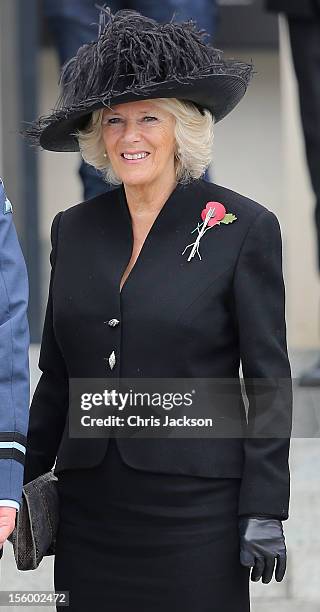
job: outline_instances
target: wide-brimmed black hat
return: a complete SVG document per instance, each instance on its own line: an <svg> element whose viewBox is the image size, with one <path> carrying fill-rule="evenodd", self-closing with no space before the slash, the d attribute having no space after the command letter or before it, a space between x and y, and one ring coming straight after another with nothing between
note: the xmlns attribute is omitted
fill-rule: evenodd
<svg viewBox="0 0 320 612"><path fill-rule="evenodd" d="M63 66L60 78L62 90L56 105L51 114L41 117L20 131L31 143L53 151L79 151L78 139L73 133L79 129L84 129L90 120L92 111L104 107L142 99L161 98L175 98L192 101L200 110L207 109L213 114L216 123L232 111L244 95L254 71L252 62L246 63L232 59L222 59L223 52L204 41L204 37L209 35L204 29L199 30L192 19L181 23L173 22L160 23L133 10L124 9L112 14L109 7L104 6L100 8L98 36L96 40L82 46L74 57Z"/></svg>

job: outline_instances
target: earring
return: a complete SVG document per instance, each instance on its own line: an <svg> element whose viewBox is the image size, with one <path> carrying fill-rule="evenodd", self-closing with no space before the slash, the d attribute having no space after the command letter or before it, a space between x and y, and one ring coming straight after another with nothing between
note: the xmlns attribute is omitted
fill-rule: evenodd
<svg viewBox="0 0 320 612"><path fill-rule="evenodd" d="M107 155L105 152L103 155L106 159Z"/></svg>

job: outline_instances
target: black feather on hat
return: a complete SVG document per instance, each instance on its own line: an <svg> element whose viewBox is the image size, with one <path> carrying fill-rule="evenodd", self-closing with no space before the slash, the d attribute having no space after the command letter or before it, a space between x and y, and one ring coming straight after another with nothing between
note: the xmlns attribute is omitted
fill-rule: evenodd
<svg viewBox="0 0 320 612"><path fill-rule="evenodd" d="M124 9L112 14L109 7L103 6L100 10L98 39L82 46L74 57L63 66L59 82L63 89L52 113L39 118L21 131L30 143L51 151L79 151L78 140L74 132L85 127L90 120L92 111L103 107L141 99L167 97L188 100L197 105L200 109L207 108L213 115L216 123L232 111L244 95L254 71L253 65L232 59L222 59L223 52L204 42L205 30L199 30L193 20L180 23L172 22L160 23L133 10Z"/></svg>

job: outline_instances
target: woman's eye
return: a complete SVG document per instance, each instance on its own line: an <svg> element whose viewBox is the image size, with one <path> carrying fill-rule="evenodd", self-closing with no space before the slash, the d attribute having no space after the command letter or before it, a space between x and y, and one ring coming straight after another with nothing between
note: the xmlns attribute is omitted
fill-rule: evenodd
<svg viewBox="0 0 320 612"><path fill-rule="evenodd" d="M104 125L109 124L115 124L122 120L118 117L113 117L115 118L105 119L103 122ZM157 121L157 118L153 116L146 116L142 119L147 120L147 122Z"/></svg>

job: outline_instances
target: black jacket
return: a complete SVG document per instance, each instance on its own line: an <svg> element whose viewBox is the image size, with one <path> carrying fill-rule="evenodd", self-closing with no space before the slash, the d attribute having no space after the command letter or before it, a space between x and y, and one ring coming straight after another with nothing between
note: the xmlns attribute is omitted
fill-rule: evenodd
<svg viewBox="0 0 320 612"><path fill-rule="evenodd" d="M313 17L320 14L320 0L266 0L265 6L267 10L286 13L288 15L294 17Z"/></svg>
<svg viewBox="0 0 320 612"><path fill-rule="evenodd" d="M55 472L73 468L90 468L102 461L108 446L108 438L84 439L68 437L68 378L150 377L239 378L240 356L245 381L256 377L279 377L292 380L286 345L285 290L283 279L281 234L277 217L264 206L224 187L202 180L196 180L187 186L178 185L160 211L144 243L136 262L119 295L120 279L131 256L133 241L131 219L123 186L60 212L54 218L51 231L52 250L50 257L52 269L39 363L42 374L33 398L30 412L25 471L25 483L52 467L57 456ZM289 487L288 453L290 439L141 439L119 438L118 443L123 460L132 467L156 471L214 477L231 477L242 478L239 514L269 514L284 519L288 517ZM190 251L182 255L185 246L196 239L191 232L201 220L200 214L209 200L223 203L228 213L234 213L237 218L233 223L217 225L208 231L200 241L201 261L197 255L187 262ZM291 387L276 409L291 415ZM112 370L107 359L113 351L117 360ZM106 323L114 317L121 323L113 327ZM246 413L241 400L241 413Z"/></svg>

